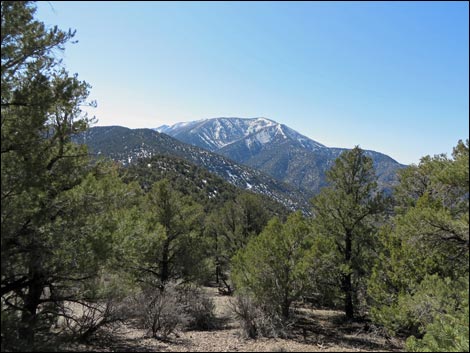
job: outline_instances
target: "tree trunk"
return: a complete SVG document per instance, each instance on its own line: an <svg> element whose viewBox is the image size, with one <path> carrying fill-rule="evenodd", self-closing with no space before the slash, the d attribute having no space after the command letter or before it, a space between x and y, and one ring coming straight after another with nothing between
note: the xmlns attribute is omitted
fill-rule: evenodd
<svg viewBox="0 0 470 353"><path fill-rule="evenodd" d="M160 273L160 281L161 279L162 284L166 283L169 277L169 248L170 242L166 239L163 246L162 254L162 258L160 262L161 266Z"/></svg>
<svg viewBox="0 0 470 353"><path fill-rule="evenodd" d="M354 316L353 298L352 280L352 276L350 272L348 274L344 275L343 278L342 288L345 295L345 314L348 319L352 319ZM345 246L345 262L349 267L348 272L350 269L352 253L352 231L346 231Z"/></svg>
<svg viewBox="0 0 470 353"><path fill-rule="evenodd" d="M354 315L354 310L352 297L352 285L351 274L349 274L344 277L343 282L343 290L345 294L345 313L347 318L349 319L353 319Z"/></svg>
<svg viewBox="0 0 470 353"><path fill-rule="evenodd" d="M289 312L290 304L289 300L285 299L283 304L282 307L282 314L284 319L287 320L289 317Z"/></svg>
<svg viewBox="0 0 470 353"><path fill-rule="evenodd" d="M291 302L289 299L289 291L287 285L286 286L284 294L284 299L282 305L282 314L284 319L287 320L289 317L289 310Z"/></svg>
<svg viewBox="0 0 470 353"><path fill-rule="evenodd" d="M43 284L41 280L41 276L36 272L36 269L32 269L30 272L32 276L32 280L28 286L28 290L24 298L24 309L25 309L22 313L21 322L21 326L18 333L21 340L32 350L34 350L35 342L35 330L37 322L37 310L40 303L41 296L43 289Z"/></svg>
<svg viewBox="0 0 470 353"><path fill-rule="evenodd" d="M220 281L219 282L220 268L218 257L216 257L216 284L219 285Z"/></svg>
<svg viewBox="0 0 470 353"><path fill-rule="evenodd" d="M219 285L219 284L220 266L218 254L218 237L216 232L215 235L215 245L216 263L216 267L215 271L216 279L216 284Z"/></svg>

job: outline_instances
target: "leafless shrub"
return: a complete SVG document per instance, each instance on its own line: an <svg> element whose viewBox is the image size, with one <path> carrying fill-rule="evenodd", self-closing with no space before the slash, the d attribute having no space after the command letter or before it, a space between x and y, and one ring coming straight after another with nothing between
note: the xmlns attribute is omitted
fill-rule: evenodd
<svg viewBox="0 0 470 353"><path fill-rule="evenodd" d="M256 338L258 335L258 330L256 320L259 314L259 310L255 305L250 297L246 295L237 295L234 300L230 301L230 307L235 316L239 321L241 325L244 335L249 338Z"/></svg>
<svg viewBox="0 0 470 353"><path fill-rule="evenodd" d="M243 330L244 335L249 338L264 337L273 337L286 336L289 323L281 319L274 311L255 303L253 299L248 295L244 294L239 294L230 303L231 310L239 321Z"/></svg>
<svg viewBox="0 0 470 353"><path fill-rule="evenodd" d="M188 329L199 330L210 330L216 328L217 322L215 315L215 305L212 299L202 292L197 288L191 287L182 291L181 294L180 299L184 307L189 320L188 325Z"/></svg>
<svg viewBox="0 0 470 353"><path fill-rule="evenodd" d="M66 301L61 304L58 311L59 319L56 325L57 328L61 328L68 333L81 340L88 340L99 328L116 324L118 322L126 321L131 315L127 302L113 298L107 300L98 302L74 301Z"/></svg>
<svg viewBox="0 0 470 353"><path fill-rule="evenodd" d="M163 289L155 288L148 288L144 290L135 297L133 305L138 325L147 330L154 337L163 340L167 340L170 335L175 333L180 328L185 326L188 321L187 315L179 300L179 296L175 284L167 284Z"/></svg>

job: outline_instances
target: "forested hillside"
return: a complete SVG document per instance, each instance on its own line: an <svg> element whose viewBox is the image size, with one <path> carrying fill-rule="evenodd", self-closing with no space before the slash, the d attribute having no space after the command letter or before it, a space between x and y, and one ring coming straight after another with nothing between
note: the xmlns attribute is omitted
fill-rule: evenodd
<svg viewBox="0 0 470 353"><path fill-rule="evenodd" d="M264 196L241 190L186 160L159 155L140 160L129 166L90 155L85 145L74 144L73 139L84 134L94 122L79 108L88 103L90 84L69 73L59 58L65 44L73 39L75 32L46 27L35 15L35 2L1 1L1 351L19 351L108 350L158 350L175 350L184 346L189 351L205 331L218 338L229 332L236 344L221 347L227 350L257 348L271 339L308 350L358 350L469 351L469 140L456 142L452 155L424 156L419 163L398 171L398 183L390 196L379 188L372 160L360 147L340 153L326 173L328 183L311 201L311 216L291 211ZM123 340L130 329L138 330L144 334ZM221 302L228 303L223 316L219 310ZM219 342L205 349L221 349Z"/></svg>
<svg viewBox="0 0 470 353"><path fill-rule="evenodd" d="M118 126L110 126L108 127L93 127L74 138L77 143L86 144L91 154L108 157L125 165L133 164L139 159L159 155L180 158L207 170L239 188L262 195L268 196L291 210L301 210L305 213L309 213L309 203L304 191L291 186L275 179L259 171L237 163L223 156L179 141L167 135L159 133L150 129L130 129Z"/></svg>
<svg viewBox="0 0 470 353"><path fill-rule="evenodd" d="M203 206L205 212L213 211L221 207L228 201L233 201L241 195L249 195L263 204L263 208L268 211L271 216L276 215L284 219L290 211L284 206L265 195L256 195L248 191L238 188L204 169L182 159L161 155L141 159L125 168L120 169L123 181L127 183L134 181L138 182L143 190L149 191L154 182L165 179L169 182L173 190L189 195L196 201Z"/></svg>

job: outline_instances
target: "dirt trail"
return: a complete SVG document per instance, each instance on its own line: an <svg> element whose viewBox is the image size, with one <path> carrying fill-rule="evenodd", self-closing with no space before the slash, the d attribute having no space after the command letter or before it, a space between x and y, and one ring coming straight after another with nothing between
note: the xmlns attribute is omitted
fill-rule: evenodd
<svg viewBox="0 0 470 353"><path fill-rule="evenodd" d="M73 351L136 352L247 352L273 352L364 351L369 352L378 351L400 351L401 341L391 341L364 331L364 325L358 323L338 324L343 314L337 311L303 309L299 311L307 324L308 329L301 330L297 336L289 339L271 338L260 338L255 340L243 338L239 324L234 318L230 309L230 297L219 295L216 288L205 288L209 296L214 300L216 317L220 325L217 330L207 331L191 331L179 332L177 337L172 336L170 342L162 342L147 336L145 330L138 329L129 325L121 325L112 331L102 332L94 341L92 345L81 345L70 347Z"/></svg>

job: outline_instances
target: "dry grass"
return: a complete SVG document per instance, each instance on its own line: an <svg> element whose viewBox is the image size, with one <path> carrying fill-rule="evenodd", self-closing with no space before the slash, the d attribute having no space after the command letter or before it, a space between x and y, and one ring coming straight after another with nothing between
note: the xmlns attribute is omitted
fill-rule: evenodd
<svg viewBox="0 0 470 353"><path fill-rule="evenodd" d="M147 336L145 330L136 329L133 324L121 325L113 332L104 330L88 345L76 345L67 347L69 351L142 352L160 351L165 352L229 352L244 351L267 352L305 352L328 351L363 351L367 352L380 351L401 351L404 343L395 339L391 340L380 336L371 331L365 323L349 322L344 322L342 312L327 310L316 310L305 308L299 308L295 311L301 318L292 335L289 339L272 338L246 339L242 337L241 329L233 317L229 305L230 297L219 295L216 288L205 288L209 296L214 300L216 317L218 321L217 329L210 331L190 331L180 332L169 341L164 343Z"/></svg>

